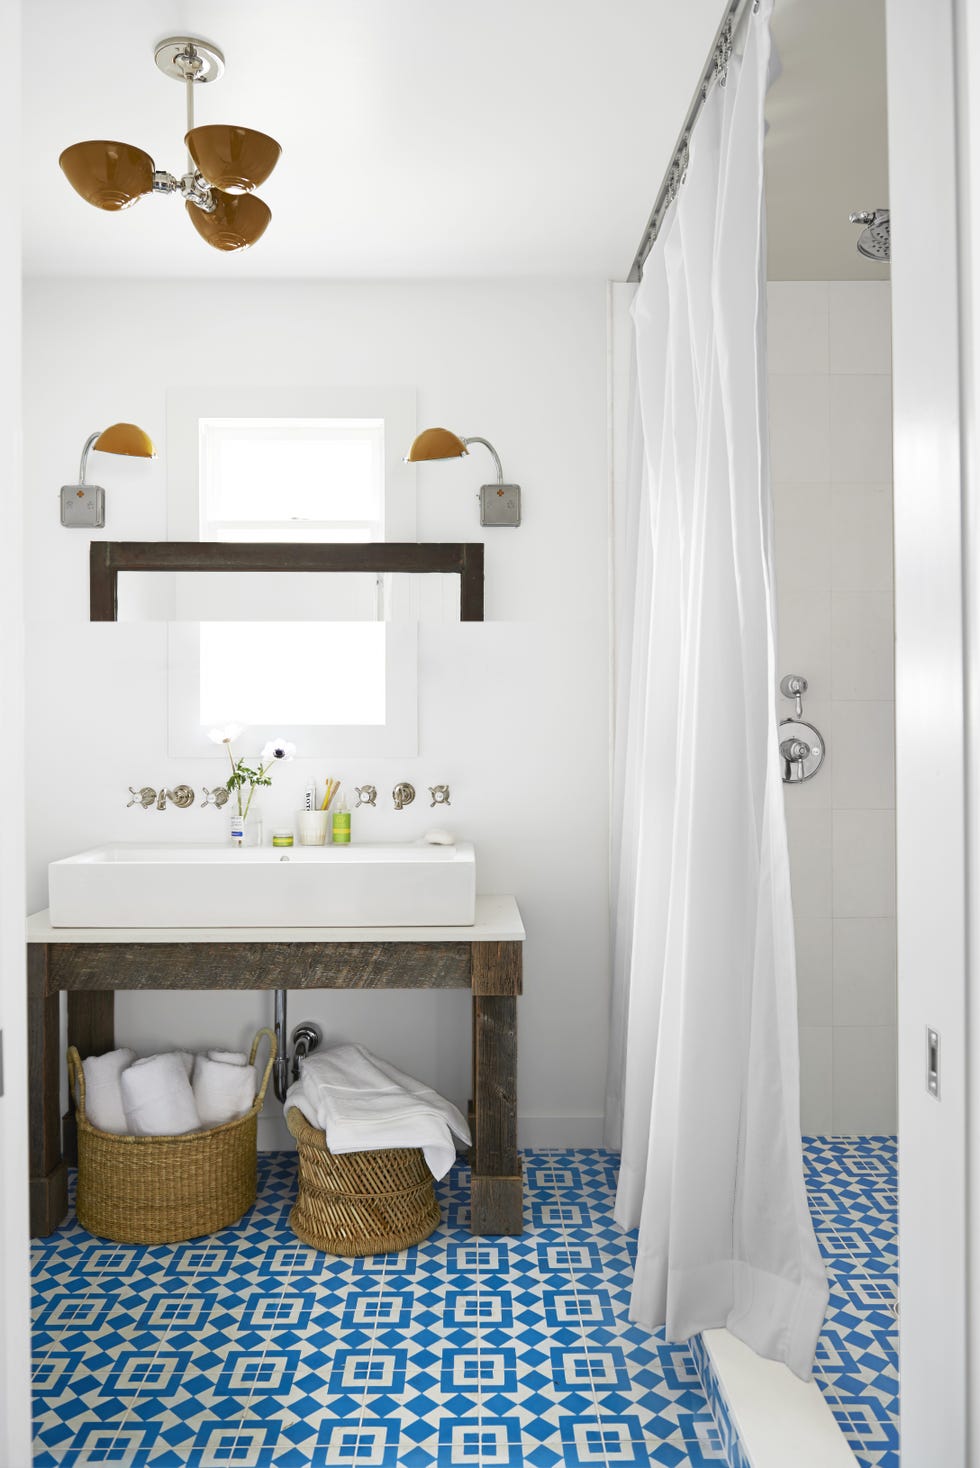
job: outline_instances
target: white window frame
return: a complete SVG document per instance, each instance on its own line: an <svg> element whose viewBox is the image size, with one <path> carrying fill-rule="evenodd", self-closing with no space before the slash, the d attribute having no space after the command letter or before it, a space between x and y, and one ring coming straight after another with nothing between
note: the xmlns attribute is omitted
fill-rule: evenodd
<svg viewBox="0 0 980 1468"><path fill-rule="evenodd" d="M416 432L416 393L409 387L251 387L174 387L167 394L168 540L200 541L202 536L200 420L245 419L380 419L384 421L385 463L385 540L416 541L416 490L414 474L402 459ZM303 757L410 757L418 754L418 661L416 624L400 620L386 622L386 721L384 725L249 726L248 741L260 744L277 735L292 739ZM197 623L173 621L168 628L168 747L172 757L222 757L199 720L200 644Z"/></svg>

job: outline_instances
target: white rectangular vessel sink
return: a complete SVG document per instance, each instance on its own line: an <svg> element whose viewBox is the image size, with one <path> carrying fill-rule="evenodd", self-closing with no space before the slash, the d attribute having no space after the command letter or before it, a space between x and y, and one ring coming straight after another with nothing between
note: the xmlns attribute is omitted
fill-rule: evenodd
<svg viewBox="0 0 980 1468"><path fill-rule="evenodd" d="M49 864L50 923L58 927L355 927L473 925L475 917L475 851L470 842L449 846L386 843L294 848L109 844Z"/></svg>

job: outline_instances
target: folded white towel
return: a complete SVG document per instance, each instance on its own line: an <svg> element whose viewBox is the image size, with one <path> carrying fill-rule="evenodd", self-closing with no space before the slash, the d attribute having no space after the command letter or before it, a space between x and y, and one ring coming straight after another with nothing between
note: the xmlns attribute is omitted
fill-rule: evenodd
<svg viewBox="0 0 980 1468"><path fill-rule="evenodd" d="M248 1065L248 1056L242 1052L235 1052L217 1049L208 1049L207 1056L210 1060L241 1067Z"/></svg>
<svg viewBox="0 0 980 1468"><path fill-rule="evenodd" d="M229 1063L206 1056L197 1056L193 1082L194 1098L203 1127L217 1126L244 1116L252 1107L256 1091L255 1072L246 1062L240 1065L236 1059Z"/></svg>
<svg viewBox="0 0 980 1468"><path fill-rule="evenodd" d="M302 1059L300 1077L288 1090L284 1108L298 1107L310 1123L325 1131L327 1146L334 1153L415 1147L423 1148L428 1167L437 1180L447 1174L457 1154L453 1134L466 1146L471 1142L468 1124L456 1107L436 1092L357 1045L341 1045Z"/></svg>
<svg viewBox="0 0 980 1468"><path fill-rule="evenodd" d="M201 1124L192 1089L179 1054L170 1052L133 1062L121 1075L122 1100L128 1131L134 1135L159 1136L180 1135L200 1128Z"/></svg>
<svg viewBox="0 0 980 1468"><path fill-rule="evenodd" d="M83 1062L86 1097L86 1117L96 1129L115 1134L126 1134L128 1130L120 1083L121 1074L137 1059L132 1049L121 1048L103 1055L88 1057Z"/></svg>

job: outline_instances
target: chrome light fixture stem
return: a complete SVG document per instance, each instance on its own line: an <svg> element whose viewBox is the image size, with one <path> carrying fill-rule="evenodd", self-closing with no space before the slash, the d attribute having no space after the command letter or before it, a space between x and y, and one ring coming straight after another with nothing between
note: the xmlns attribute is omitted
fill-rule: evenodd
<svg viewBox="0 0 980 1468"><path fill-rule="evenodd" d="M84 444L80 460L79 479L78 481L79 485L84 485L86 481L85 479L88 455L92 447L101 434L102 430L97 430L88 437Z"/></svg>
<svg viewBox="0 0 980 1468"><path fill-rule="evenodd" d="M501 461L496 451L490 442L484 438L479 436L463 437L463 443L468 446L473 443L478 443L486 447L492 456L496 468L497 478L497 483L501 485L504 481L503 478Z"/></svg>

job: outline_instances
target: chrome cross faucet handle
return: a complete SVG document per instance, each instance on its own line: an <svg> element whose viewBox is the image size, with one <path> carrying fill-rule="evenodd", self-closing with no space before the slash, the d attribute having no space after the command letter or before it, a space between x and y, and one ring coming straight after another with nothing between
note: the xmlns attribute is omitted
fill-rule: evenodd
<svg viewBox="0 0 980 1468"><path fill-rule="evenodd" d="M219 786L211 790L204 786L202 791L204 798L201 802L202 806L213 805L217 808L222 808L227 802L229 798L229 792L225 786Z"/></svg>
<svg viewBox="0 0 980 1468"><path fill-rule="evenodd" d="M409 805L414 801L416 792L413 786L409 783L405 782L401 782L394 787L393 793L393 800L395 809L400 810Z"/></svg>
<svg viewBox="0 0 980 1468"><path fill-rule="evenodd" d="M128 787L132 797L127 804L127 808L138 804L145 810L151 807L156 799L157 793L152 787L141 787L138 791L133 787Z"/></svg>
<svg viewBox="0 0 980 1468"><path fill-rule="evenodd" d="M355 787L356 802L355 809L364 806L376 807L377 790L374 785L367 784L361 787Z"/></svg>
<svg viewBox="0 0 980 1468"><path fill-rule="evenodd" d="M440 784L432 787L428 787L431 798L430 807L443 804L447 805L451 804L450 797L450 787L446 784Z"/></svg>
<svg viewBox="0 0 980 1468"><path fill-rule="evenodd" d="M792 674L786 674L780 682L780 690L785 697L795 700L795 710L797 719L802 719L803 713L803 706L802 695L808 690L808 682L803 676Z"/></svg>

